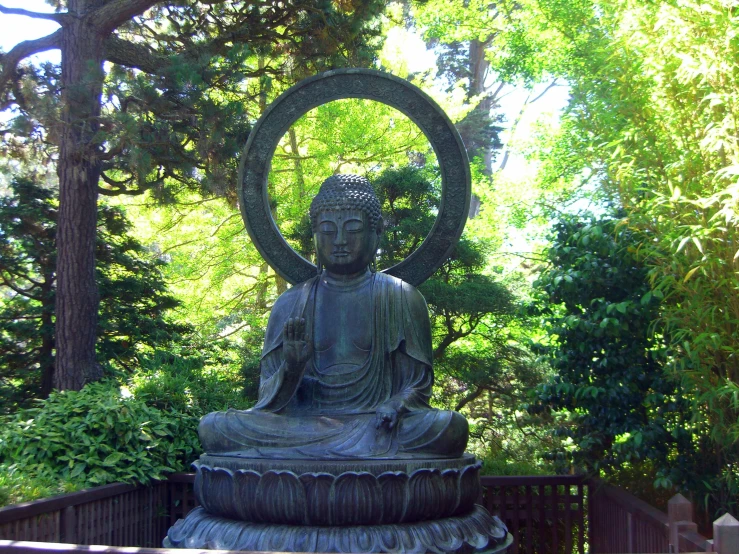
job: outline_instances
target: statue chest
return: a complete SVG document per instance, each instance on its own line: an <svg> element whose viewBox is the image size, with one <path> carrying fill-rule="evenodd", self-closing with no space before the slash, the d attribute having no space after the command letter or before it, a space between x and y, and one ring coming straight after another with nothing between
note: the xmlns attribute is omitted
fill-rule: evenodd
<svg viewBox="0 0 739 554"><path fill-rule="evenodd" d="M324 286L319 286L317 292L313 335L314 347L314 360L316 367L326 369L336 366L336 371L341 371L341 365L348 369L363 364L367 358L372 344L372 312L371 289L368 283L363 286L349 290L338 290Z"/></svg>

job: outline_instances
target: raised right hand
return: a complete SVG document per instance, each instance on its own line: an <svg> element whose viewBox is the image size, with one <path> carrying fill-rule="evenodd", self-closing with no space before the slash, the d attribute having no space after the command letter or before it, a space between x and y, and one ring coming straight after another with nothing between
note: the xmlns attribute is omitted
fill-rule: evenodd
<svg viewBox="0 0 739 554"><path fill-rule="evenodd" d="M306 331L305 318L289 318L285 324L283 330L283 357L286 364L291 368L302 368L311 357L313 352L312 342L309 335Z"/></svg>

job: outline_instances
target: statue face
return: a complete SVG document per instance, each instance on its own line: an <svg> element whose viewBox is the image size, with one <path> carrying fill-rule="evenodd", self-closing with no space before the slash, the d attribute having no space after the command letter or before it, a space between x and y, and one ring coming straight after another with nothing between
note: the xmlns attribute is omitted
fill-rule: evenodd
<svg viewBox="0 0 739 554"><path fill-rule="evenodd" d="M360 210L321 211L316 221L316 229L314 229L314 240L318 257L321 262L328 271L338 274L351 274L364 270L371 262L375 254L379 240L380 226L376 229L372 229L366 214Z"/></svg>

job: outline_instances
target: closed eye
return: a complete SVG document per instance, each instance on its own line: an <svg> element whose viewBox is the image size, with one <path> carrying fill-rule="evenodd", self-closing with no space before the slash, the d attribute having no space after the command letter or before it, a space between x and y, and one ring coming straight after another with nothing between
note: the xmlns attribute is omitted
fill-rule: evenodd
<svg viewBox="0 0 739 554"><path fill-rule="evenodd" d="M364 229L364 224L360 221L350 221L346 223L344 228L346 232L353 233L361 233Z"/></svg>

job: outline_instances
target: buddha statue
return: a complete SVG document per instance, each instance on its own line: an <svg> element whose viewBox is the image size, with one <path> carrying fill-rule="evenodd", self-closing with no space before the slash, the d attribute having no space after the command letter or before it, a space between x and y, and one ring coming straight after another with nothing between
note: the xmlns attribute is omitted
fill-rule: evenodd
<svg viewBox="0 0 739 554"><path fill-rule="evenodd" d="M451 122L433 101L406 81L374 70L351 68L322 73L300 82L280 96L254 125L245 148L239 178L240 205L249 236L267 262L294 285L276 300L269 318L260 363L260 383L257 403L250 409L210 413L201 420L199 434L204 452L195 463L194 494L199 505L168 529L164 547L274 552L504 554L514 541L501 520L476 503L482 492L479 475L482 463L465 451L469 424L461 414L430 407L433 380L431 332L427 306L421 294L410 283L374 269L383 226L381 206L368 179L352 175L335 175L325 180L309 208L318 269L312 275L311 264L295 253L280 235L268 210L267 181L275 146L295 119L314 107L340 98L367 98L386 103L411 116L435 147L442 177L442 202L435 227L414 255L390 269L419 285L445 259L462 231L470 197L470 174L464 146Z"/></svg>
<svg viewBox="0 0 739 554"><path fill-rule="evenodd" d="M464 451L468 437L468 423L460 413L432 408L429 404L433 381L430 323L426 303L416 288L397 278L374 270L374 261L383 227L379 201L366 178L352 175L335 175L325 180L309 209L318 263L317 275L281 294L271 311L261 357L259 396L254 408L211 413L202 418L198 432L205 452L195 464L194 493L200 505L172 527L163 543L167 547L294 552L389 552L457 554L506 552L512 540L503 523L475 503L480 494L479 461Z"/></svg>
<svg viewBox="0 0 739 554"><path fill-rule="evenodd" d="M324 181L309 210L318 263L318 275L286 291L277 299L270 316L261 357L259 397L253 409L210 413L201 422L198 435L207 454L234 455L257 459L391 459L460 458L468 440L468 421L459 413L431 408L429 404L433 381L431 334L427 307L423 296L412 286L392 276L375 271L374 262L383 227L379 201L368 179L353 175L335 175Z"/></svg>

